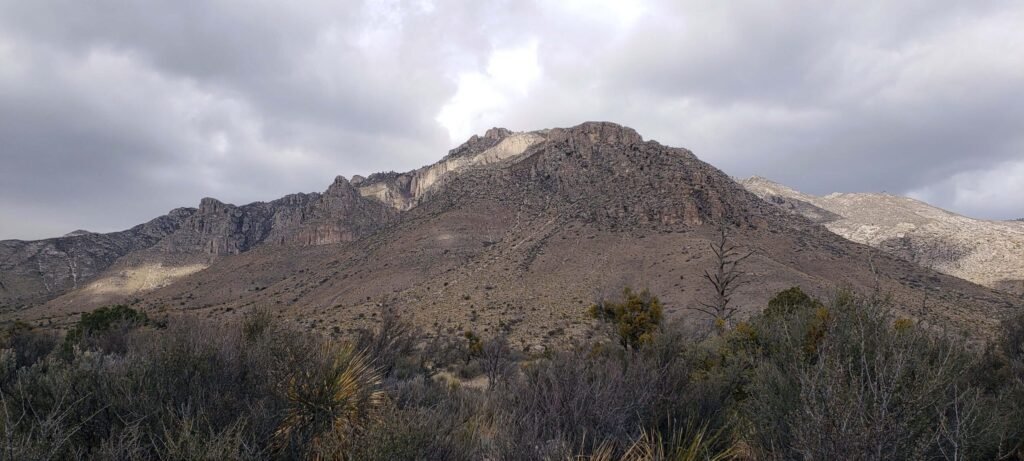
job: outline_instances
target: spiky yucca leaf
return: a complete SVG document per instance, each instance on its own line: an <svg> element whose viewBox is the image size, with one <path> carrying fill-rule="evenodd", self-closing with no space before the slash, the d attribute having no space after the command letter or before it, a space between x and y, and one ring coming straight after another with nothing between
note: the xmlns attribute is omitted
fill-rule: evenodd
<svg viewBox="0 0 1024 461"><path fill-rule="evenodd" d="M285 417L274 434L274 443L277 449L311 453L313 458L321 458L325 450L342 450L347 444L348 439L365 425L384 402L380 373L373 367L365 353L355 351L350 347L339 348L326 343L314 355L312 361L314 365L303 372L296 373L288 379L285 394L290 405Z"/></svg>
<svg viewBox="0 0 1024 461"><path fill-rule="evenodd" d="M632 443L621 457L615 457L613 445L608 443L603 443L589 456L577 456L576 461L610 461L614 460L627 461L723 461L736 459L741 453L734 443L719 449L722 433L709 433L706 425L695 429L691 428L674 431L667 440L660 432L644 430L638 438Z"/></svg>

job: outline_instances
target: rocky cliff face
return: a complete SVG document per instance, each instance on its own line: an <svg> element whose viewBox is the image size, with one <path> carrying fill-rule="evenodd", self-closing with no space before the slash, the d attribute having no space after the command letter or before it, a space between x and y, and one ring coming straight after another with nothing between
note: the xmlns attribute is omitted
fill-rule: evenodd
<svg viewBox="0 0 1024 461"><path fill-rule="evenodd" d="M124 231L105 234L77 231L63 237L34 241L7 240L0 242L0 306L14 307L40 301L83 286L123 256L149 248L180 229L197 210L189 208L180 208L149 222Z"/></svg>
<svg viewBox="0 0 1024 461"><path fill-rule="evenodd" d="M121 295L156 288L204 268L218 257L240 254L261 245L319 245L352 241L374 231L397 216L397 211L379 202L365 198L344 178L339 176L324 193L293 194L271 202L258 202L241 206L226 204L212 198L202 198L198 208L183 208L127 231L105 234L77 231L66 237L29 242L17 241L0 241L0 306L9 308L44 301L78 288Z"/></svg>
<svg viewBox="0 0 1024 461"><path fill-rule="evenodd" d="M754 177L743 181L744 186L764 199L790 212L824 224L828 229L848 239L873 246L912 262L984 285L1017 293L1024 293L1024 223L976 220L955 214L906 197L869 193L836 193L821 197L804 194L764 179Z"/></svg>
<svg viewBox="0 0 1024 461"><path fill-rule="evenodd" d="M439 162L407 173L385 173L372 175L368 178L355 177L352 183L364 197L369 197L402 211L406 211L417 205L442 179L451 174L469 169L492 166L517 158L531 146L543 140L544 132L514 133L504 128L494 128L487 131L483 137L475 135L465 143L454 149Z"/></svg>
<svg viewBox="0 0 1024 461"><path fill-rule="evenodd" d="M196 213L186 220L179 231L160 242L159 248L165 252L214 255L230 255L242 253L262 244L297 245L318 245L352 241L373 231L397 216L397 212L384 204L363 198L345 177L338 176L323 194L294 194L269 202L257 202L241 206L226 204L212 198L203 198Z"/></svg>

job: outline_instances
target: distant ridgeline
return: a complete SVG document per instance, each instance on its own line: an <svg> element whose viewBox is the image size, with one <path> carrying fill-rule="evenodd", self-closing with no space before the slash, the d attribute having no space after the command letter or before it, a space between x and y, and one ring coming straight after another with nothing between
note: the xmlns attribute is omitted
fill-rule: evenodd
<svg viewBox="0 0 1024 461"><path fill-rule="evenodd" d="M1017 280L1014 243L1024 247L1024 234L994 229L1024 227L1021 222L983 223L960 219L923 205L886 196L815 198L762 180L745 188L686 149L665 146L621 125L590 121L574 127L517 132L497 127L464 142L435 163L407 172L336 178L323 192L291 194L272 201L235 205L208 198L126 231L104 234L84 232L42 241L0 241L0 319L59 326L77 322L81 314L104 305L125 304L144 312L191 311L212 317L230 317L257 307L272 309L312 330L335 334L374 326L381 302L414 314L417 322L434 330L510 334L517 348L536 350L567 344L589 333L588 305L628 284L649 291L662 301L666 320L692 320L692 310L710 297L704 274L715 264L710 245L726 227L731 241L755 254L743 262L752 282L735 291L733 302L744 317L756 314L778 291L798 285L812 295L826 296L840 286L865 293L878 289L890 295L901 316L984 334L993 332L1002 318L1019 307L1020 297L1010 294ZM874 248L842 238L858 239L861 222L854 211L879 209L871 203L884 203L894 221ZM997 291L942 273L948 260L974 271L975 265L998 268L979 272L1005 291ZM967 240L948 241L946 228L971 230ZM935 239L918 239L920 229L934 230Z"/></svg>

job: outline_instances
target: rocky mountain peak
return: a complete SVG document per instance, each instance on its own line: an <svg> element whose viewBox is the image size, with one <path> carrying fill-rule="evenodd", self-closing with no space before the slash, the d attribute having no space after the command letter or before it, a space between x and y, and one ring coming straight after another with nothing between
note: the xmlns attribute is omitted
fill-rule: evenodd
<svg viewBox="0 0 1024 461"><path fill-rule="evenodd" d="M233 205L228 205L212 197L203 197L200 201L198 212L202 214L210 214L220 212L225 210L229 207L233 207Z"/></svg>
<svg viewBox="0 0 1024 461"><path fill-rule="evenodd" d="M493 139L500 140L504 138L513 134L513 132L506 128L497 127L493 127L486 131L483 137L489 139Z"/></svg>
<svg viewBox="0 0 1024 461"><path fill-rule="evenodd" d="M186 218L197 212L197 208L187 207L181 207L170 210L166 216L182 219Z"/></svg>
<svg viewBox="0 0 1024 461"><path fill-rule="evenodd" d="M343 176L339 175L334 180L325 192L325 195L337 196L358 194L350 181Z"/></svg>
<svg viewBox="0 0 1024 461"><path fill-rule="evenodd" d="M759 206L759 201L719 170L701 161L687 149L667 147L653 141L646 141L632 128L609 122L588 122L572 127L513 134L475 158L486 158L497 152L503 152L496 168L463 168L466 174L451 176L441 187L449 190L447 202L453 197L498 197L503 200L536 205L545 209L537 212L549 213L557 209L561 219L572 219L616 229L658 226L696 225L722 221L755 225L765 222L765 213L776 213L773 208ZM517 148L504 153L503 148L512 146Z"/></svg>
<svg viewBox="0 0 1024 461"><path fill-rule="evenodd" d="M549 141L556 142L570 139L581 146L590 146L600 144L622 147L643 143L643 138L634 129L611 122L591 121L569 128L556 128L549 131L547 135Z"/></svg>
<svg viewBox="0 0 1024 461"><path fill-rule="evenodd" d="M514 134L511 130L496 127L487 130L483 136L475 134L470 137L467 141L451 150L449 152L442 161L460 157L473 156L493 147L506 138Z"/></svg>

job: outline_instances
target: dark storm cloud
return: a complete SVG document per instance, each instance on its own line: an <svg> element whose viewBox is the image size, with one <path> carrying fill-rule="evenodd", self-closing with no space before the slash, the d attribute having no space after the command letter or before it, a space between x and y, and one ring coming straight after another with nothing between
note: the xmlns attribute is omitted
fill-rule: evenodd
<svg viewBox="0 0 1024 461"><path fill-rule="evenodd" d="M548 72L533 93L545 106L522 105L509 111L518 123L567 124L577 110L549 110L549 105L575 107L635 126L642 134L673 145L683 145L735 176L764 175L812 193L839 191L883 191L910 194L972 216L1002 218L1024 214L1024 201L1013 199L1024 194L1024 150L1024 28L1024 6L1018 2L704 2L700 4L669 2L649 4L637 21L622 26L620 34L593 34L586 46L575 47L574 58L586 72L565 69L563 82ZM567 50L541 39L540 57L544 70L557 69ZM567 83L581 78L587 85Z"/></svg>
<svg viewBox="0 0 1024 461"><path fill-rule="evenodd" d="M444 57L404 37L397 20L414 22L419 11L412 7L363 7L334 2L287 8L249 2L91 2L4 2L0 16L0 118L4 166L0 173L0 237L54 235L79 227L103 230L126 227L174 207L192 205L204 194L239 202L273 198L289 192L322 189L337 174L363 173L421 163L449 144L433 117L453 85L443 76ZM26 217L26 204L43 211Z"/></svg>
<svg viewBox="0 0 1024 461"><path fill-rule="evenodd" d="M690 148L733 176L764 175L808 192L881 191L907 193L972 216L1000 218L1023 215L1024 167L1024 6L1017 2L711 2L517 1L251 2L217 1L142 2L49 0L28 2L0 0L0 238L51 236L79 228L107 230L127 227L208 195L239 203L324 188L334 175L411 169L441 157L452 145L493 125L528 130L602 118L632 126L647 138Z"/></svg>

